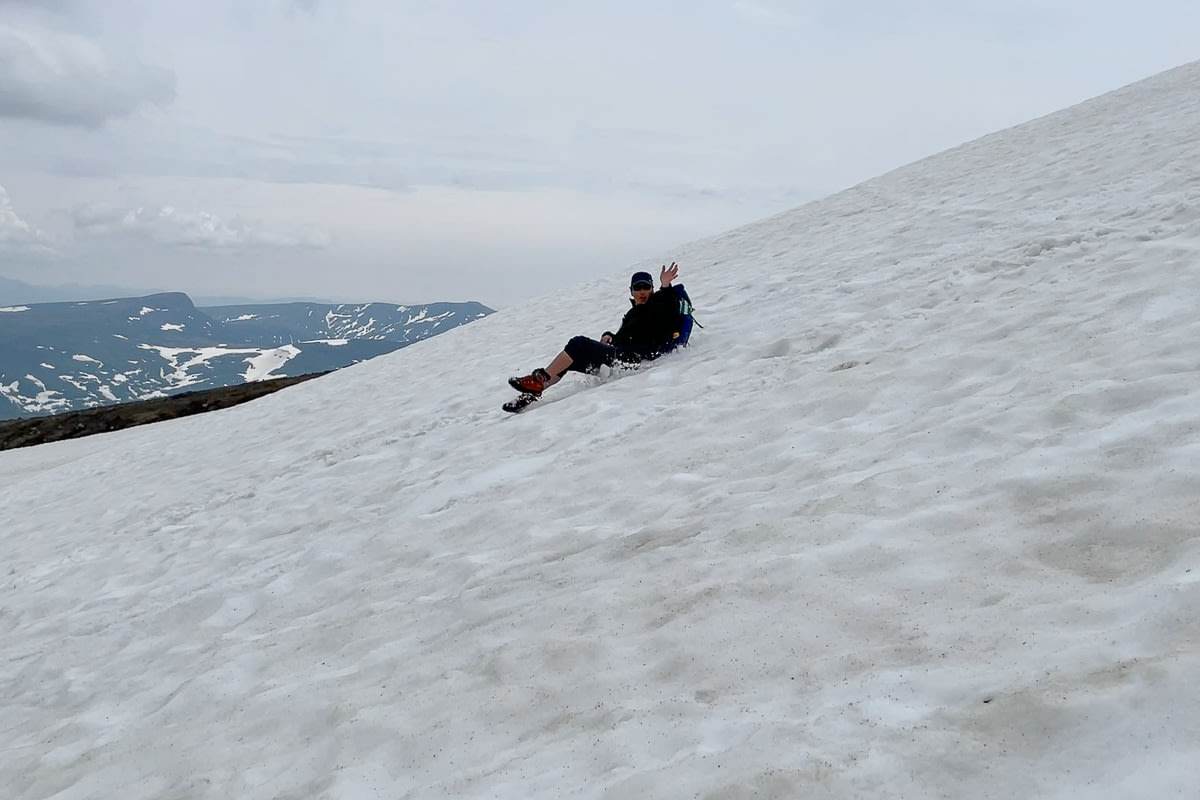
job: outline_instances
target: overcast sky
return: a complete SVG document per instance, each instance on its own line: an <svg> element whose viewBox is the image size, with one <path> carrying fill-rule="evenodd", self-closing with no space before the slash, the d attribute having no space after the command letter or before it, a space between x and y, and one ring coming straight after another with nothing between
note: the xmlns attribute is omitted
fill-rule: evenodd
<svg viewBox="0 0 1200 800"><path fill-rule="evenodd" d="M1200 57L1200 4L1190 0L1008 2L1004 3L758 0L506 0L208 0L0 0L0 275L43 284L79 283L269 297L305 295L352 301L480 300L496 308L621 273L641 258L669 258L673 246L768 216L984 134L1029 120Z"/></svg>

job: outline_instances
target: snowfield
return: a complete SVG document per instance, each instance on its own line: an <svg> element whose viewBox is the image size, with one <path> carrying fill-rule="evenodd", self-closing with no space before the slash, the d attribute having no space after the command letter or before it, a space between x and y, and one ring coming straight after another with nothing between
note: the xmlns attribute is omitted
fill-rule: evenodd
<svg viewBox="0 0 1200 800"><path fill-rule="evenodd" d="M721 798L1193 798L1200 780L1200 157L1200 64L1192 64L884 175L840 194L510 309L388 355L224 412L0 454L0 784L12 798ZM569 377L521 416L504 415L505 378L545 364L572 334L599 335L623 314L628 273L676 259L702 324L688 349L645 369L608 379Z"/></svg>

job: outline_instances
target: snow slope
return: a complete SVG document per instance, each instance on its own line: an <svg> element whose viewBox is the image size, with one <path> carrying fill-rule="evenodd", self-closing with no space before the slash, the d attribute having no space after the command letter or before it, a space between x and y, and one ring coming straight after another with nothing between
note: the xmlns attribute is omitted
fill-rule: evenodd
<svg viewBox="0 0 1200 800"><path fill-rule="evenodd" d="M238 408L103 436L0 454L0 704L0 782L17 798L929 798L1193 798L1200 783L1200 382L1200 102L1200 64L1193 64L909 166L819 202L674 252L703 324L687 351L615 380L569 378L523 416L504 416L505 376L545 363L573 333L597 335L620 317L629 268Z"/></svg>

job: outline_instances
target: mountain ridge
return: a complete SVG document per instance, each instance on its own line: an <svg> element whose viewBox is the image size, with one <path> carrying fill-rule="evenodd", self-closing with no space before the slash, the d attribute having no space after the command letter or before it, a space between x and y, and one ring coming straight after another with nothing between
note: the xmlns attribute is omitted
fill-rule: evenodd
<svg viewBox="0 0 1200 800"><path fill-rule="evenodd" d="M153 291L108 285L63 284L53 285L35 284L0 275L0 306L39 303L99 301L117 298L146 296L161 293L167 290ZM305 302L335 304L334 301L311 297L293 298L253 298L221 296L194 295L193 300L200 307L237 304L271 304L293 302Z"/></svg>
<svg viewBox="0 0 1200 800"><path fill-rule="evenodd" d="M394 351L493 312L479 303L441 303L410 307L377 303L355 305L299 303L198 308L184 292L166 292L136 297L0 306L0 419L67 412L126 401L143 400L179 392L230 386L259 379L323 373Z"/></svg>

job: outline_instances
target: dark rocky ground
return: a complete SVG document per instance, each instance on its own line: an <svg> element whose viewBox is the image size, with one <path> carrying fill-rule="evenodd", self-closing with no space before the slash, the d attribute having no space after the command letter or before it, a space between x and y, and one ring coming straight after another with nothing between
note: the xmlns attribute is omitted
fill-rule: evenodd
<svg viewBox="0 0 1200 800"><path fill-rule="evenodd" d="M279 378L202 391L183 393L164 398L112 405L49 416L0 421L0 450L4 450L96 434L230 407L328 373L320 372L300 376Z"/></svg>

